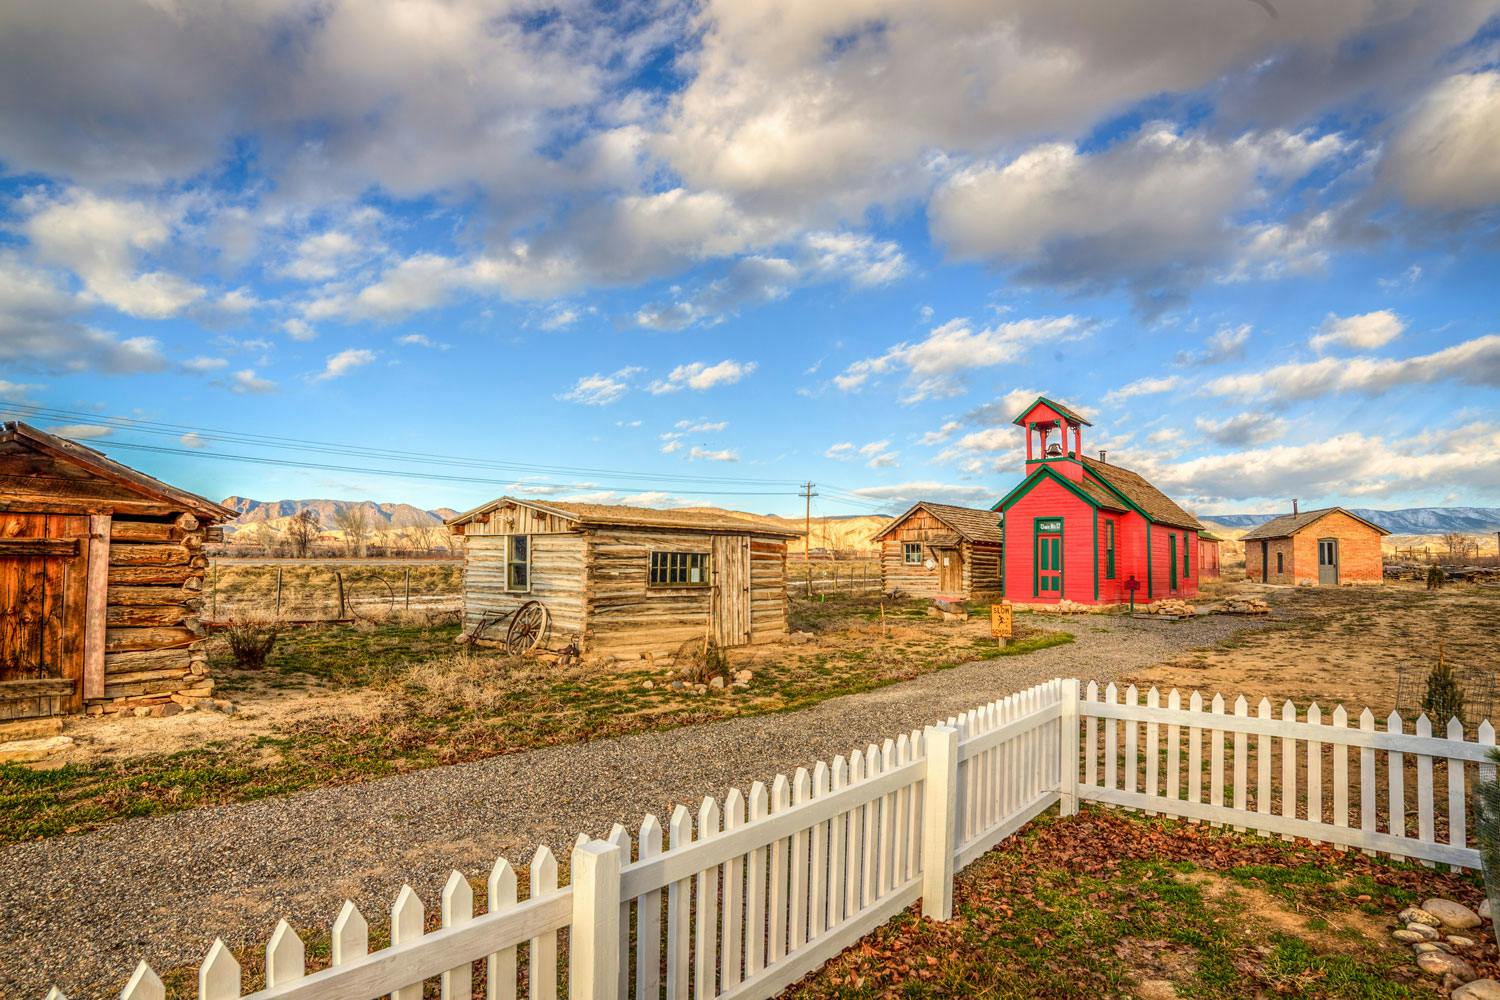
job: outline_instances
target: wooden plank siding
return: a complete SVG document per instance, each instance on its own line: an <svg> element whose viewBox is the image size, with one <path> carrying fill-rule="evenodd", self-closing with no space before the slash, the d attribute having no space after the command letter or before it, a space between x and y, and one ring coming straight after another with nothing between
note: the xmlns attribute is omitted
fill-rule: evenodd
<svg viewBox="0 0 1500 1000"><path fill-rule="evenodd" d="M789 601L786 587L787 541L781 538L762 538L751 536L750 541L750 559L752 643L777 642L787 637L789 629L788 623Z"/></svg>
<svg viewBox="0 0 1500 1000"><path fill-rule="evenodd" d="M620 656L657 655L671 655L689 640L702 640L709 634L712 605L712 585L649 587L650 552L713 553L713 534L656 529L650 530L622 526L589 531L587 646L592 651Z"/></svg>
<svg viewBox="0 0 1500 1000"><path fill-rule="evenodd" d="M561 648L570 642L582 640L585 629L584 579L585 539L576 533L530 535L530 589L525 592L506 591L506 538L498 535L473 535L466 540L464 629L471 632L484 619L511 613L528 601L537 600L546 606L551 617L550 648ZM484 634L487 640L503 641L509 622L492 623Z"/></svg>

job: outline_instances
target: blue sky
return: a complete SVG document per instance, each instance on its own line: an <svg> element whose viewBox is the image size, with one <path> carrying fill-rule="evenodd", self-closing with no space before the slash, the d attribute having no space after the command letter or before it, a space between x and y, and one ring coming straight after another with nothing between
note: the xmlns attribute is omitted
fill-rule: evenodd
<svg viewBox="0 0 1500 1000"><path fill-rule="evenodd" d="M0 16L0 404L207 496L370 498L463 508L502 493L801 512L795 483L817 482L819 514L893 509L920 498L988 505L1019 479L1021 437L1008 420L1039 392L1093 416L1084 447L1141 471L1200 513L1282 510L1290 499L1380 507L1500 504L1500 228L1500 1L1440 3L1129 0L1085 5L742 0L686 4L245 2L224 10L159 0L73 17L55 4L10 5Z"/></svg>

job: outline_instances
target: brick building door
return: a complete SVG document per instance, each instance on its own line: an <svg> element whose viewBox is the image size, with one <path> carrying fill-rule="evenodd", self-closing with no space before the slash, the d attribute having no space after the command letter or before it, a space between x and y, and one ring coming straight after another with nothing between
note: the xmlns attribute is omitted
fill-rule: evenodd
<svg viewBox="0 0 1500 1000"><path fill-rule="evenodd" d="M1327 538L1318 540L1318 569L1320 586L1337 586L1339 582L1339 563L1338 540L1334 538Z"/></svg>

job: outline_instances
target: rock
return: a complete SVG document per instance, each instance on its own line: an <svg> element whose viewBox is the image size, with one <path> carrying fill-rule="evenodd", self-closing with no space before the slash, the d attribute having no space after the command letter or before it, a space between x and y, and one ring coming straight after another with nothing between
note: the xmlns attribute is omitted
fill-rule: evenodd
<svg viewBox="0 0 1500 1000"><path fill-rule="evenodd" d="M648 679L642 683L642 688L646 690L651 690L655 688L655 684L653 680Z"/></svg>
<svg viewBox="0 0 1500 1000"><path fill-rule="evenodd" d="M1399 913L1397 919L1404 924L1420 923L1434 927L1440 926L1441 922L1436 916L1421 908L1415 906L1406 908Z"/></svg>
<svg viewBox="0 0 1500 1000"><path fill-rule="evenodd" d="M749 683L754 677L753 671L747 669L743 669L736 672L734 676L735 681Z"/></svg>
<svg viewBox="0 0 1500 1000"><path fill-rule="evenodd" d="M53 716L45 718L0 722L0 742L40 739L61 734L63 726L61 717ZM93 708L100 706L89 706Z"/></svg>
<svg viewBox="0 0 1500 1000"><path fill-rule="evenodd" d="M1482 979L1473 981L1461 986L1451 994L1451 1000L1500 1000L1500 982L1493 979Z"/></svg>
<svg viewBox="0 0 1500 1000"><path fill-rule="evenodd" d="M747 688L750 686L748 681L736 680L734 683L734 687L739 688Z"/></svg>
<svg viewBox="0 0 1500 1000"><path fill-rule="evenodd" d="M1492 914L1490 901L1487 897L1480 905L1477 911L1480 917L1487 920L1492 919Z"/></svg>
<svg viewBox="0 0 1500 1000"><path fill-rule="evenodd" d="M695 684L693 687L694 692L701 695L707 691L707 685L703 684Z"/></svg>
<svg viewBox="0 0 1500 1000"><path fill-rule="evenodd" d="M135 717L141 718L148 717L151 712L151 708L147 706L140 706L130 710Z"/></svg>
<svg viewBox="0 0 1500 1000"><path fill-rule="evenodd" d="M28 763L42 760L73 745L74 741L72 737L58 735L43 738L16 740L0 743L0 763Z"/></svg>
<svg viewBox="0 0 1500 1000"><path fill-rule="evenodd" d="M1420 939L1429 941L1436 940L1441 936L1437 928L1427 924L1416 922L1412 922L1407 925L1406 930L1418 934Z"/></svg>
<svg viewBox="0 0 1500 1000"><path fill-rule="evenodd" d="M1412 945L1412 951L1418 955L1439 952L1445 953L1450 950L1444 947L1440 942L1423 941Z"/></svg>
<svg viewBox="0 0 1500 1000"><path fill-rule="evenodd" d="M804 631L795 631L790 633L787 640L790 644L797 645L807 644L814 642L816 638L812 633Z"/></svg>
<svg viewBox="0 0 1500 1000"><path fill-rule="evenodd" d="M1455 930L1463 930L1478 926L1481 922L1479 915L1466 906L1450 900L1435 897L1424 902L1422 908L1440 921L1442 925Z"/></svg>
<svg viewBox="0 0 1500 1000"><path fill-rule="evenodd" d="M1472 938L1459 935L1449 935L1446 939L1447 943L1456 948L1465 949L1476 947L1477 942Z"/></svg>
<svg viewBox="0 0 1500 1000"><path fill-rule="evenodd" d="M686 686L684 682L680 680L673 680L670 684L670 689L673 691L682 691Z"/></svg>
<svg viewBox="0 0 1500 1000"><path fill-rule="evenodd" d="M227 699L215 699L211 702L217 710L225 714L236 714L237 708L232 702Z"/></svg>
<svg viewBox="0 0 1500 1000"><path fill-rule="evenodd" d="M1395 940L1404 943L1412 944L1421 942L1426 940L1423 935L1411 930L1405 929L1399 929L1394 931L1392 935Z"/></svg>
<svg viewBox="0 0 1500 1000"><path fill-rule="evenodd" d="M711 679L708 686L715 690L722 690L725 686L725 679L721 676L716 676Z"/></svg>
<svg viewBox="0 0 1500 1000"><path fill-rule="evenodd" d="M1439 951L1430 951L1418 955L1416 965L1425 973L1440 978L1451 974L1464 983L1468 983L1477 977L1469 962L1458 956Z"/></svg>

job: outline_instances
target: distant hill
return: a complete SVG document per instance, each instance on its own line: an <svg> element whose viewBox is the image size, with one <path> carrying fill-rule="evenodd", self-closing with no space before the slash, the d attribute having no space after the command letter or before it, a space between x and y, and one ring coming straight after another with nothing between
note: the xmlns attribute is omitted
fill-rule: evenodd
<svg viewBox="0 0 1500 1000"><path fill-rule="evenodd" d="M308 508L318 512L322 536L326 538L342 537L337 525L340 519L356 507L365 511L373 535L403 537L442 529L443 521L457 512L447 508L425 510L408 504L324 499L291 499L264 501L234 496L222 500L223 505L238 512L238 517L224 526L228 540L243 543L267 542L283 534L289 520Z"/></svg>
<svg viewBox="0 0 1500 1000"><path fill-rule="evenodd" d="M1448 532L1479 533L1500 530L1500 508L1464 507L1440 508L1411 508L1391 511L1349 507L1351 512L1396 534L1409 535L1441 534ZM1215 514L1199 518L1227 527L1250 528L1270 520L1278 514Z"/></svg>

